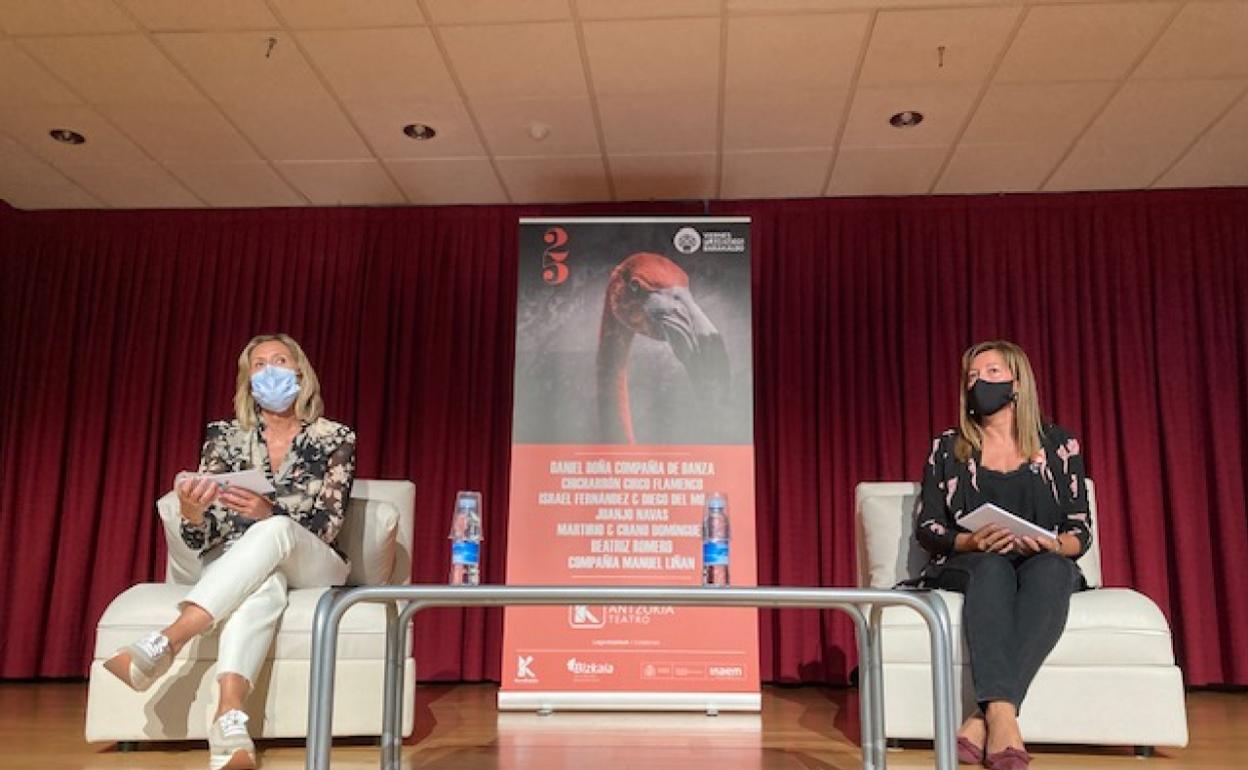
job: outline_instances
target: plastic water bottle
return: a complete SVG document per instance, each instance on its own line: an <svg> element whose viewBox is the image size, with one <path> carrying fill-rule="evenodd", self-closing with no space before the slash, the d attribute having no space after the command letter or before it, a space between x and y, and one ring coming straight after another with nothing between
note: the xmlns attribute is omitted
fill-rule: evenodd
<svg viewBox="0 0 1248 770"><path fill-rule="evenodd" d="M451 542L451 562L449 578L449 585L480 585L480 544L482 540L481 519L481 493L460 491L457 495L449 538Z"/></svg>
<svg viewBox="0 0 1248 770"><path fill-rule="evenodd" d="M727 587L730 583L729 576L729 563L730 529L726 498L721 493L714 493L707 499L703 520L703 585Z"/></svg>

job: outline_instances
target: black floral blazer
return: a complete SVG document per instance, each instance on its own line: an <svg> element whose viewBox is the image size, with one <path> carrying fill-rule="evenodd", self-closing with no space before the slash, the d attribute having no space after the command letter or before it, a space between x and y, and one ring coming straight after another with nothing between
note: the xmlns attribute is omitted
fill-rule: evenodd
<svg viewBox="0 0 1248 770"><path fill-rule="evenodd" d="M951 428L935 438L926 462L920 494L915 503L913 521L916 540L932 555L919 580L921 585L930 585L953 552L956 535L967 530L958 525L958 520L987 501L978 486L978 466L980 454L977 450L965 463L959 462L954 453L957 431ZM1083 458L1079 442L1060 426L1047 425L1041 433L1041 449L1030 459L1035 523L1060 534L1073 534L1080 542L1080 557L1091 546L1090 507L1087 496Z"/></svg>
<svg viewBox="0 0 1248 770"><path fill-rule="evenodd" d="M273 515L289 516L342 554L334 543L344 518L354 474L356 436L350 428L324 418L302 425L276 474L270 466L269 454L260 426L247 430L242 429L237 420L212 422L207 427L199 468L200 473L216 473L260 468L277 490L271 497L274 504ZM220 546L224 549L241 536L255 521L213 502L199 526L182 521L181 536L187 546L203 555Z"/></svg>

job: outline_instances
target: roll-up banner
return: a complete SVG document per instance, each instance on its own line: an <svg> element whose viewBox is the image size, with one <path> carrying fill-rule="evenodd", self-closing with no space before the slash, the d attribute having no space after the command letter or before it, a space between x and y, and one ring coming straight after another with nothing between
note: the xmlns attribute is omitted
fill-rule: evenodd
<svg viewBox="0 0 1248 770"><path fill-rule="evenodd" d="M521 220L507 579L509 585L694 586L703 584L702 519L706 500L715 492L726 496L731 532L729 579L734 586L756 586L749 220L745 218L584 218ZM503 709L759 710L757 611L753 609L607 605L507 608L499 706Z"/></svg>

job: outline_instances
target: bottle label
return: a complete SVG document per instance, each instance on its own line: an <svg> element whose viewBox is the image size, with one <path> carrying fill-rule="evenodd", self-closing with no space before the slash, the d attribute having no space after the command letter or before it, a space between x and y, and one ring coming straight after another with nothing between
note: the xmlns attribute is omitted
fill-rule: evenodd
<svg viewBox="0 0 1248 770"><path fill-rule="evenodd" d="M727 566L729 563L729 544L726 542L720 542L708 541L703 543L703 560L704 566Z"/></svg>
<svg viewBox="0 0 1248 770"><path fill-rule="evenodd" d="M477 565L479 562L480 550L480 544L475 542L467 541L452 543L452 550L451 559L453 564L472 565Z"/></svg>

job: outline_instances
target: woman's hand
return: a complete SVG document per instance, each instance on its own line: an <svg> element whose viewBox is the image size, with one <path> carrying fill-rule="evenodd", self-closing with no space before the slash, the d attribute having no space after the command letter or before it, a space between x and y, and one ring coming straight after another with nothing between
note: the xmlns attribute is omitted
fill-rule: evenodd
<svg viewBox="0 0 1248 770"><path fill-rule="evenodd" d="M996 525L990 524L972 533L970 540L971 550L1008 554L1017 547L1018 540L1011 532Z"/></svg>
<svg viewBox="0 0 1248 770"><path fill-rule="evenodd" d="M246 517L257 520L265 519L272 515L273 504L267 499L244 488L230 486L220 493L220 502L228 508Z"/></svg>
<svg viewBox="0 0 1248 770"><path fill-rule="evenodd" d="M1025 556L1029 556L1047 551L1057 553L1062 553L1060 540L1056 537L1039 537L1021 536L1018 541L1018 549L1021 554Z"/></svg>
<svg viewBox="0 0 1248 770"><path fill-rule="evenodd" d="M199 525L203 520L204 512L218 496L219 488L216 482L209 478L204 477L188 478L178 485L176 489L180 506L180 515L193 525Z"/></svg>

